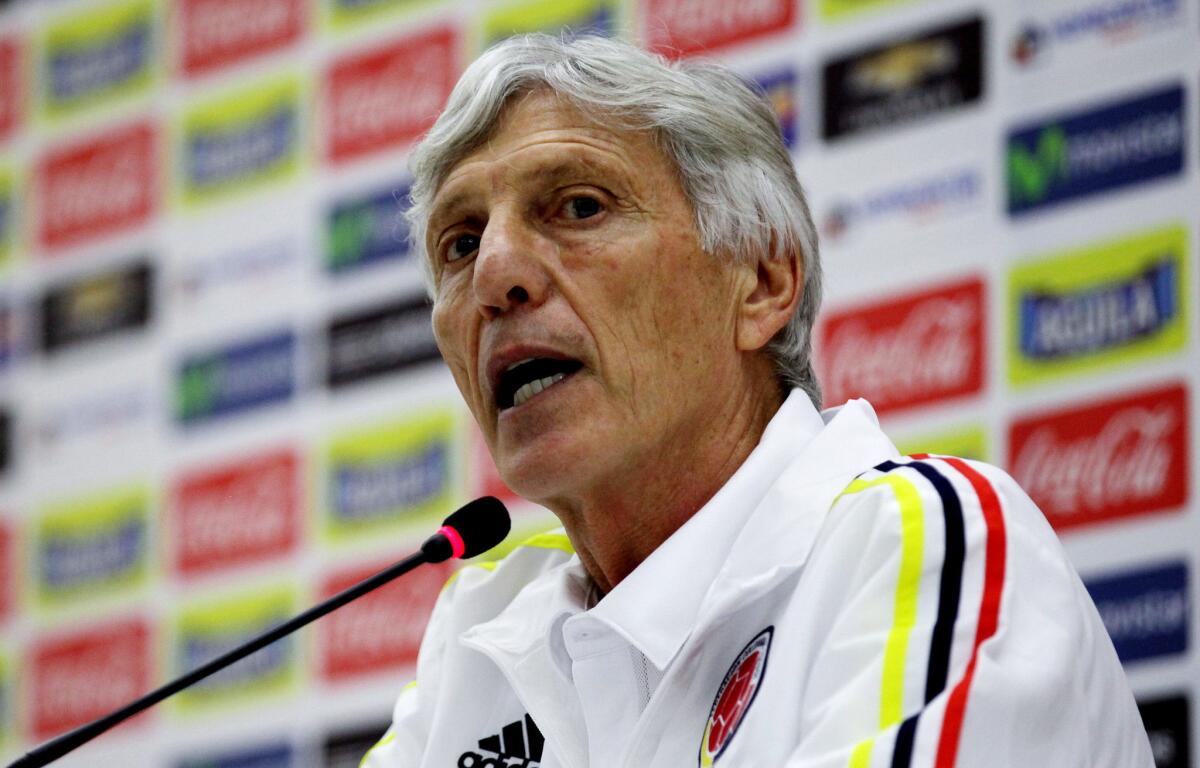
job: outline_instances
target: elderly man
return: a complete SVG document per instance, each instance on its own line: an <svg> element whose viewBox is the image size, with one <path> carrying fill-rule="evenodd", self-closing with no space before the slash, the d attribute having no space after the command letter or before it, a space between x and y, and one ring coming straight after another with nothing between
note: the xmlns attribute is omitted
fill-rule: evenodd
<svg viewBox="0 0 1200 768"><path fill-rule="evenodd" d="M465 72L441 117L414 154L412 230L430 273L437 341L507 483L557 514L566 530L527 541L494 568L467 567L443 592L427 630L414 684L402 691L389 732L364 760L370 768L741 766L1151 766L1148 743L1119 664L1094 608L1042 516L1010 478L993 467L946 457L900 457L862 400L822 413L808 343L821 292L817 245L809 210L767 103L726 69L704 64L669 64L623 43L587 38L567 42L536 36L509 40L488 51Z"/></svg>

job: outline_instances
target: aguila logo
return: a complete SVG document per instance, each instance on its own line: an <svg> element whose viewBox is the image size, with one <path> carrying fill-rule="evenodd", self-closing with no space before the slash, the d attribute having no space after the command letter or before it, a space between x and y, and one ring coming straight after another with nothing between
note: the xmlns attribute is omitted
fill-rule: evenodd
<svg viewBox="0 0 1200 768"><path fill-rule="evenodd" d="M744 718L758 691L764 676L774 627L767 627L747 644L728 671L718 691L706 725L699 752L699 765L703 767L713 766L728 746Z"/></svg>

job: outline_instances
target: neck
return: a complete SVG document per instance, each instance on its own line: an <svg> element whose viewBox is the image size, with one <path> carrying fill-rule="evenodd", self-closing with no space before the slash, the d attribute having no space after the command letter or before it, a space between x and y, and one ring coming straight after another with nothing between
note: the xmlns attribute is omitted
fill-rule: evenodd
<svg viewBox="0 0 1200 768"><path fill-rule="evenodd" d="M757 445L767 425L782 404L783 397L772 376L768 386L745 389L721 401L684 435L665 435L653 461L640 460L630 463L619 477L608 478L575 498L550 500L545 504L559 517L589 574L605 594L619 583L711 499L745 461Z"/></svg>

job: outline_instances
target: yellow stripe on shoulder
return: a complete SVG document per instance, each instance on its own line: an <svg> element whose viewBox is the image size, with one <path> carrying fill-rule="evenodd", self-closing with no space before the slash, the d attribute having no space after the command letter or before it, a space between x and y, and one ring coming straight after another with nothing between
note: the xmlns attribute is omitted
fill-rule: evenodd
<svg viewBox="0 0 1200 768"><path fill-rule="evenodd" d="M494 550L479 559L464 563L462 567L454 572L443 586L443 590L449 587L458 577L460 573L469 568L480 568L490 571L495 570L501 562L514 552L523 548L556 550L561 551L569 555L574 555L575 551L567 535L560 531L548 531L534 534L505 551L498 552Z"/></svg>
<svg viewBox="0 0 1200 768"><path fill-rule="evenodd" d="M478 568L489 571L495 570L499 566L499 561L492 560L490 561L482 561L463 564L460 568L454 571L443 585L442 590L443 591L450 587L467 568Z"/></svg>
<svg viewBox="0 0 1200 768"><path fill-rule="evenodd" d="M837 498L855 494L882 486L888 487L897 504L900 517L900 559L893 599L893 615L884 650L879 707L879 727L885 729L901 722L904 706L905 678L910 640L916 625L925 546L925 518L927 513L921 493L909 478L902 474L889 470L870 478L859 477L852 481ZM851 768L865 767L869 762L871 739L857 745L851 760Z"/></svg>
<svg viewBox="0 0 1200 768"><path fill-rule="evenodd" d="M572 555L576 552L568 537L565 533L551 531L538 534L531 537L520 543L517 548L526 547L549 549L557 549Z"/></svg>
<svg viewBox="0 0 1200 768"><path fill-rule="evenodd" d="M891 485L888 475L882 475L869 479L860 476L855 478L844 488L834 500L833 506L844 497L860 493L877 487L883 485Z"/></svg>
<svg viewBox="0 0 1200 768"><path fill-rule="evenodd" d="M372 746L364 755L360 761L359 768L363 768L371 754L375 749L387 746L395 741L396 737L390 726L381 739ZM411 684L415 685L415 681Z"/></svg>

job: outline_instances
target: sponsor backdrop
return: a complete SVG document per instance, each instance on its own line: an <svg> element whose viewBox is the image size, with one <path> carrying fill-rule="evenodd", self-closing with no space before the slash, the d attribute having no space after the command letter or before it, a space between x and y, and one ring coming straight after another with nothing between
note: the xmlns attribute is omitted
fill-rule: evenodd
<svg viewBox="0 0 1200 768"><path fill-rule="evenodd" d="M1139 699L1160 767L1197 765L1197 573L1200 568L1198 291L1200 8L1195 0L476 0L62 0L11 4L0 11L0 758L95 717L403 555L450 509L480 492L506 493L436 351L418 268L405 245L406 153L435 117L461 69L489 43L515 32L572 30L624 36L671 57L711 56L733 66L770 95L821 229L829 294L816 345L830 404L865 395L903 450L956 453L1006 466L1041 506L1092 592ZM397 690L410 678L425 618L449 570L430 568L239 664L89 746L63 765L350 767L382 731ZM520 535L547 525L546 513L511 497Z"/></svg>

